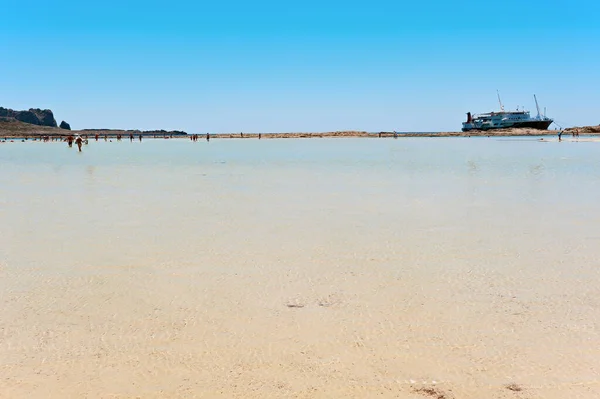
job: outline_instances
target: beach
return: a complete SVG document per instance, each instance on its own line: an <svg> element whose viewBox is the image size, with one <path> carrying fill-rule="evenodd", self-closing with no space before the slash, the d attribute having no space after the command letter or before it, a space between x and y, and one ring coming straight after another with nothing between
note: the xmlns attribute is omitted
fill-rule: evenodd
<svg viewBox="0 0 600 399"><path fill-rule="evenodd" d="M61 142L6 142L0 150L0 398L405 398L470 399L493 398L595 398L600 396L600 241L599 226L600 166L597 141L532 137L441 137L368 140L358 137L275 140L213 140L155 140L89 143L81 153Z"/></svg>

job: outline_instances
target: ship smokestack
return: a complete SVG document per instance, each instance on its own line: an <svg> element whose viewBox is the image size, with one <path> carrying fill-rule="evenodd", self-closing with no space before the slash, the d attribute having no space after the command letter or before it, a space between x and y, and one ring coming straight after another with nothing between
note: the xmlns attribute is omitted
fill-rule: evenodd
<svg viewBox="0 0 600 399"><path fill-rule="evenodd" d="M467 123L471 123L472 121L472 116L470 112L468 112L467 115Z"/></svg>

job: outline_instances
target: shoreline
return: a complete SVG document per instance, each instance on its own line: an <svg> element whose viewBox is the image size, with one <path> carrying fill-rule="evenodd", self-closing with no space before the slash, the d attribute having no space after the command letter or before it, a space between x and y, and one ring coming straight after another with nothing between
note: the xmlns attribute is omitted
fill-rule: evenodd
<svg viewBox="0 0 600 399"><path fill-rule="evenodd" d="M469 133L457 132L423 133L404 133L395 135L388 132L375 133L359 132L334 132L312 133L248 133L238 134L220 133L210 134L210 139L263 139L267 140L276 139L345 138L369 138L373 139L382 138L448 138L453 137L458 138L481 137L552 137L558 134L556 131L542 131L534 133L508 132L498 132L494 133L484 132ZM69 134L7 134L0 131L0 140L29 140L34 141L41 140L45 137L66 139ZM142 133L143 139L189 139L195 134L183 135L159 135ZM89 134L81 131L72 131L71 135L79 135L90 140L94 140L94 135ZM580 136L591 137L600 136L600 133L580 133ZM106 134L107 138L112 140L118 138L116 133ZM206 134L196 134L201 141L206 139ZM122 135L122 141L126 141L129 139L128 135ZM563 133L563 137L571 137L571 134ZM105 135L99 135L99 141L103 140ZM134 137L134 141L138 141L139 133Z"/></svg>
<svg viewBox="0 0 600 399"><path fill-rule="evenodd" d="M373 138L432 137L501 137L554 136L558 135L558 130L542 130L527 128L519 129L501 129L488 131L422 132L395 132L338 131L320 132L284 132L266 133L258 132L246 133L242 132L228 133L208 133L214 139L255 139L316 138ZM92 138L97 134L100 138L106 137L113 138L120 134L125 141L132 133L136 140L140 134L145 138L189 138L195 135L201 138L205 138L207 133L189 133L177 131L154 130L150 131L109 129L93 129L71 130L20 123L6 122L0 124L0 139L37 139L45 136L54 137L66 137L70 135L80 135L85 137ZM563 129L563 135L568 136L577 129L580 135L591 136L600 134L600 126L583 127Z"/></svg>

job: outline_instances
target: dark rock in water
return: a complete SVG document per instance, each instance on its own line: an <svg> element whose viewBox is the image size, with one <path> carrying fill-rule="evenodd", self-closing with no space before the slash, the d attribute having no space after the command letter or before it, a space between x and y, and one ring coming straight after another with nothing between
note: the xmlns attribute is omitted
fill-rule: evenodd
<svg viewBox="0 0 600 399"><path fill-rule="evenodd" d="M69 124L67 122L63 121L61 122L59 127L62 129L69 130L71 130L71 128Z"/></svg>
<svg viewBox="0 0 600 399"><path fill-rule="evenodd" d="M51 110L31 109L27 111L17 111L0 107L0 117L14 119L19 121L36 125L43 126L57 127L56 121Z"/></svg>

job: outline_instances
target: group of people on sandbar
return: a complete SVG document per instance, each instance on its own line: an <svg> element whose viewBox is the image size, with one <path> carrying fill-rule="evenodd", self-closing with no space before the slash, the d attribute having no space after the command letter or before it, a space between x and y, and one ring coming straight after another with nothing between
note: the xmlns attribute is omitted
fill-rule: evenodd
<svg viewBox="0 0 600 399"><path fill-rule="evenodd" d="M572 137L576 137L579 138L579 129L575 129L570 133L572 133ZM561 141L562 141L562 136L564 132L561 128L558 133L558 140Z"/></svg>
<svg viewBox="0 0 600 399"><path fill-rule="evenodd" d="M134 138L134 134L133 133L129 133L129 136L130 142L133 142ZM121 141L122 139L122 134L117 134L116 137L117 141ZM141 142L143 138L143 135L140 133L138 137L139 141ZM98 140L98 134L96 134L95 138L97 142ZM105 142L107 139L107 135L104 136Z"/></svg>
<svg viewBox="0 0 600 399"><path fill-rule="evenodd" d="M194 134L190 136L190 140L194 142L197 142L200 136L201 135L195 134ZM206 135L206 141L210 141L210 135L208 132Z"/></svg>

